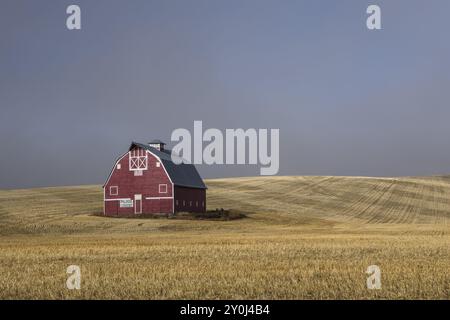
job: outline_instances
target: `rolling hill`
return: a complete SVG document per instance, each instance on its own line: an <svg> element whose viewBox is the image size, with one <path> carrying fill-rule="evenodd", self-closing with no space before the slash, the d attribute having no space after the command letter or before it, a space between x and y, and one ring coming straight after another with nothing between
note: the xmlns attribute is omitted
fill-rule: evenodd
<svg viewBox="0 0 450 320"><path fill-rule="evenodd" d="M450 223L450 177L412 178L321 177L267 177L235 178L208 180L207 205L209 209L220 208L232 209L248 214L252 222L270 226L274 224L299 225L303 223L315 223L321 225L334 225L342 223L359 225L386 224L432 224L444 226ZM81 186L0 191L0 234L72 233L107 232L113 230L118 232L139 231L132 227L137 223L128 219L114 219L95 216L102 214L102 189L98 186ZM186 230L190 224L194 229L198 223L184 221ZM215 223L219 226L228 223Z"/></svg>
<svg viewBox="0 0 450 320"><path fill-rule="evenodd" d="M98 298L135 299L210 298L235 299L328 299L332 298L357 299L387 298L450 299L450 177L416 177L394 178L288 176L284 177L257 177L208 180L207 209L223 208L246 214L244 219L225 221L149 218L133 219L102 217L102 189L98 186L61 187L0 191L0 298L94 299ZM72 264L81 265L83 275L82 290L71 291L65 288L66 268ZM382 290L367 290L365 269L372 264L379 265L382 271Z"/></svg>

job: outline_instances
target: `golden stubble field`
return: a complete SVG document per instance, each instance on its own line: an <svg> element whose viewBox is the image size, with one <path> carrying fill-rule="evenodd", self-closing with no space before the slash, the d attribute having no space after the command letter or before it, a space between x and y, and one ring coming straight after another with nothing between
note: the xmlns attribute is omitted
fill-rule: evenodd
<svg viewBox="0 0 450 320"><path fill-rule="evenodd" d="M247 213L247 218L230 221L182 220L174 219L123 219L95 216L102 211L102 189L98 186L66 187L0 191L0 299L39 299L333 299L450 299L450 177L410 178L316 177L258 177L208 180L208 209L225 208ZM381 267L382 290L367 290L365 271L370 264ZM66 267L78 264L81 268L81 290L67 290L66 285Z"/></svg>

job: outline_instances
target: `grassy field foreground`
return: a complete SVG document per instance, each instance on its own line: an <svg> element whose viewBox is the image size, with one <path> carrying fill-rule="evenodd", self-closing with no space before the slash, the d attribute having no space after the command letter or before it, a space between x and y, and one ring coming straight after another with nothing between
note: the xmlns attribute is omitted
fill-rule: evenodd
<svg viewBox="0 0 450 320"><path fill-rule="evenodd" d="M450 179L446 177L418 178L298 177L259 177L252 178L208 180L208 209L223 208L244 212L248 218L229 221L205 221L166 219L123 219L95 216L102 211L102 189L97 186L71 187L0 191L0 298L40 298L63 299L77 298L162 299L183 298L318 299L356 299L385 298L450 299ZM382 290L367 290L365 269L374 264L381 268ZM73 264L81 267L81 290L66 290L66 267Z"/></svg>

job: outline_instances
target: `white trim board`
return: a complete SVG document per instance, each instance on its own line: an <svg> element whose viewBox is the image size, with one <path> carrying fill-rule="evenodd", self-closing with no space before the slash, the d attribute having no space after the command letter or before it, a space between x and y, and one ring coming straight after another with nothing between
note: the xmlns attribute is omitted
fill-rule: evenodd
<svg viewBox="0 0 450 320"><path fill-rule="evenodd" d="M117 198L115 199L104 199L104 201L114 201L129 200L133 200L130 198Z"/></svg>
<svg viewBox="0 0 450 320"><path fill-rule="evenodd" d="M144 199L149 200L153 200L168 199L173 199L173 197L147 197Z"/></svg>

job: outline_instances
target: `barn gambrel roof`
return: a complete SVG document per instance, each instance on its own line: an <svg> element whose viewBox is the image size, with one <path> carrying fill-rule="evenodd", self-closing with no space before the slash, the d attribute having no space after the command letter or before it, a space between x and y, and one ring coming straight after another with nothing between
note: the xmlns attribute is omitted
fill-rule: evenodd
<svg viewBox="0 0 450 320"><path fill-rule="evenodd" d="M161 151L146 144L136 142L132 142L129 150L136 146L148 151L158 157L162 163L173 184L177 186L193 188L207 189L207 188L194 165L186 163L176 164L172 161L172 156L170 150L163 150Z"/></svg>

